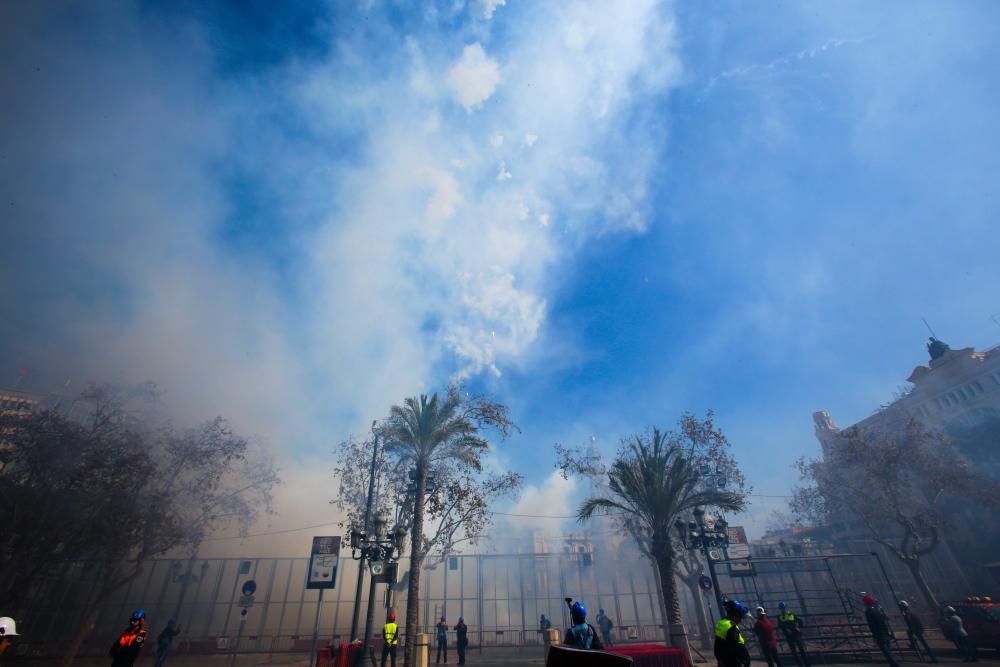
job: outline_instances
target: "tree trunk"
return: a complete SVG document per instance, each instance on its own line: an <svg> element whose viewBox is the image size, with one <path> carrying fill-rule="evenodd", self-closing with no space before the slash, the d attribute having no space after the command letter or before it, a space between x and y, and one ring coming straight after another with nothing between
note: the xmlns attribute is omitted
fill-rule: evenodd
<svg viewBox="0 0 1000 667"><path fill-rule="evenodd" d="M657 565L660 579L663 590L663 601L666 609L670 640L672 646L683 651L687 657L689 664L693 664L691 660L690 650L681 617L680 603L675 582L672 554L662 554L657 556Z"/></svg>
<svg viewBox="0 0 1000 667"><path fill-rule="evenodd" d="M418 462L416 471L413 519L411 534L411 551L406 613L404 657L404 667L415 665L415 636L419 631L419 589L422 554L424 507L424 495L426 490L427 472L425 462Z"/></svg>
<svg viewBox="0 0 1000 667"><path fill-rule="evenodd" d="M940 613L940 608L938 600L926 581L920 567L920 559L911 557L904 561L907 566L927 604L936 616Z"/></svg>
<svg viewBox="0 0 1000 667"><path fill-rule="evenodd" d="M671 645L669 630L668 614L664 600L664 590L662 585L660 573L658 565L654 558L653 563L654 579L659 609L660 609L663 634L663 638L667 646Z"/></svg>
<svg viewBox="0 0 1000 667"><path fill-rule="evenodd" d="M84 615L83 622L72 639L61 662L59 667L71 667L87 635L91 630L91 626L95 623L101 602L107 599L109 595L133 580L143 572L143 562L138 562L132 572L120 579L114 578L115 571L111 570L107 579L113 582L101 589L91 602L87 611ZM115 638L110 638L112 642Z"/></svg>

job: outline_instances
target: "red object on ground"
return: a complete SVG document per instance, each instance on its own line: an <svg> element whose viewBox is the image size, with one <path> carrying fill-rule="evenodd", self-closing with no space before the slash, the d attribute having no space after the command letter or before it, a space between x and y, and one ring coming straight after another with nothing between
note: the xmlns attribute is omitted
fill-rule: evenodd
<svg viewBox="0 0 1000 667"><path fill-rule="evenodd" d="M331 667L333 649L328 646L319 648L317 652L315 667Z"/></svg>
<svg viewBox="0 0 1000 667"><path fill-rule="evenodd" d="M607 652L632 657L635 667L690 667L684 652L679 649L656 645L639 644L641 645L629 645L613 646L606 649Z"/></svg>
<svg viewBox="0 0 1000 667"><path fill-rule="evenodd" d="M336 650L332 663L333 667L353 667L355 660L356 653L361 649L362 645L359 641L355 643L344 643L339 645Z"/></svg>

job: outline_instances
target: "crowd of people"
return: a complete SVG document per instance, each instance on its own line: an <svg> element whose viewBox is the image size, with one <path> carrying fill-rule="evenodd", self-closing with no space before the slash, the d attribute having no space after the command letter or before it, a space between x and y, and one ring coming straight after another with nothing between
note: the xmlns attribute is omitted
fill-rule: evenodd
<svg viewBox="0 0 1000 667"><path fill-rule="evenodd" d="M754 618L742 601L724 599L723 608L726 615L715 624L713 653L720 667L748 667L752 661L740 626L749 618L763 658L770 667L782 667L779 646L779 635L783 638L789 654L797 667L811 667L804 639L805 623L785 602L779 602L777 622L772 621L765 607L757 605ZM599 609L595 626L588 622L586 605L566 597L571 622L562 635L562 644L573 648L599 651L613 646L612 631L615 625L603 608ZM113 667L132 667L147 641L146 614L142 608L131 613L128 626L119 636L109 650ZM865 620L872 639L891 667L898 667L894 646L895 638L886 612L873 595L865 593L862 597ZM437 652L435 664L448 663L448 632L454 630L458 665L465 665L469 629L462 615L451 629L443 614L435 627ZM962 619L954 607L947 606L942 609L944 635L953 642L965 662L977 661L977 651L967 632ZM925 638L923 623L905 600L898 603L910 648L923 660L924 656L933 664L939 660ZM382 667L388 662L395 667L399 635L395 614L390 612L383 627ZM155 667L164 667L174 639L182 631L175 619L171 617L156 639ZM0 617L0 655L10 647L12 640L18 636L15 621L8 617ZM541 613L538 632L552 630L552 621Z"/></svg>

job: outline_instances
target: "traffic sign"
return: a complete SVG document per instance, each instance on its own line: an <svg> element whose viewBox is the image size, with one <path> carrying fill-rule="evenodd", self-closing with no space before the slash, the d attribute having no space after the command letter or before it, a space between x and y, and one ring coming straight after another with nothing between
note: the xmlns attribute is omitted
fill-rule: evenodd
<svg viewBox="0 0 1000 667"><path fill-rule="evenodd" d="M713 584L711 578L705 575L702 575L699 580L699 584L700 588L706 591L710 591L713 587Z"/></svg>
<svg viewBox="0 0 1000 667"><path fill-rule="evenodd" d="M242 589L242 593L246 596L252 596L255 592L257 586L255 580L249 580L243 583Z"/></svg>

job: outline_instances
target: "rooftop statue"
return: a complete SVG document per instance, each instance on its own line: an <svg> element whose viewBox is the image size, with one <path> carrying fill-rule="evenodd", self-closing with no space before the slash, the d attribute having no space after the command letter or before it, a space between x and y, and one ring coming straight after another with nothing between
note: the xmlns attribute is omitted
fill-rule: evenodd
<svg viewBox="0 0 1000 667"><path fill-rule="evenodd" d="M932 361L936 360L942 357L950 348L946 343L932 336L931 336L927 345L928 352Z"/></svg>

